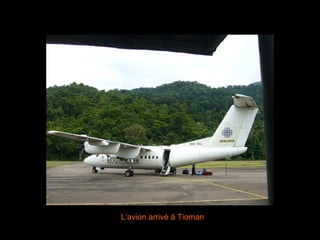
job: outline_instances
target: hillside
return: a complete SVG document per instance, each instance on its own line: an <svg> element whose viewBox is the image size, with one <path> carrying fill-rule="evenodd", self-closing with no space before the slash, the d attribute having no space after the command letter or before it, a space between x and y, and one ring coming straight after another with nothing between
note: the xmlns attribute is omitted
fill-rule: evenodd
<svg viewBox="0 0 320 240"><path fill-rule="evenodd" d="M247 143L248 152L241 157L248 159L265 159L262 96L262 85L256 83L246 86L230 86L222 88L211 88L197 82L176 81L170 84L166 84L153 88L140 88L132 90L122 90L100 91L92 87L74 83L66 86L48 88L46 92L47 96L47 130L58 130L83 134L87 134L97 137L138 144L147 144L151 145L162 144L166 145L211 136L227 111L232 103L232 95L238 93L253 96L260 110ZM53 137L47 137L47 159L77 159L82 147L81 143Z"/></svg>

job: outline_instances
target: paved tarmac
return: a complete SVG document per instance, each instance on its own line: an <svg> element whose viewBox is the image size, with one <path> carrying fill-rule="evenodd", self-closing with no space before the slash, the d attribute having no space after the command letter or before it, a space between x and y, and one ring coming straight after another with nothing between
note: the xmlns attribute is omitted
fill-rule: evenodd
<svg viewBox="0 0 320 240"><path fill-rule="evenodd" d="M136 205L156 206L157 205L257 205L269 205L267 194L267 185L266 168L262 167L256 168L227 168L227 171L223 168L206 169L212 171L214 175L202 176L195 176L182 174L183 168L178 168L176 175L160 176L149 170L134 170L135 173L133 177L125 177L124 173L126 169L105 169L96 173L91 173L91 167L86 165L82 162L76 162L71 164L60 166L47 168L46 177L46 205L123 205L127 206Z"/></svg>

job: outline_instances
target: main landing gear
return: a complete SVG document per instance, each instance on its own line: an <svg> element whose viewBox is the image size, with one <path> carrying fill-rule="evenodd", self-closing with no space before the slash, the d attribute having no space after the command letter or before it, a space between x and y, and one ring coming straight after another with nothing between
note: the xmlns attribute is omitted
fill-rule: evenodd
<svg viewBox="0 0 320 240"><path fill-rule="evenodd" d="M125 171L125 175L126 177L130 177L134 175L134 174L133 170L129 169Z"/></svg>
<svg viewBox="0 0 320 240"><path fill-rule="evenodd" d="M134 173L132 169L132 161L134 160L129 160L128 169L129 167L129 169L125 171L125 176L127 177L131 177L135 174Z"/></svg>

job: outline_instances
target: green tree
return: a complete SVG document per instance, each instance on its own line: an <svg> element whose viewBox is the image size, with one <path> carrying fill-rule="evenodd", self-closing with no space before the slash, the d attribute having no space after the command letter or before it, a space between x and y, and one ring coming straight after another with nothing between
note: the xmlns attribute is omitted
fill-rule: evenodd
<svg viewBox="0 0 320 240"><path fill-rule="evenodd" d="M132 124L132 125L128 127L123 129L124 136L126 141L137 144L141 144L145 139L145 137L146 131L144 127L138 124Z"/></svg>
<svg viewBox="0 0 320 240"><path fill-rule="evenodd" d="M73 83L69 85L59 87L55 86L48 88L46 92L47 120L46 125L47 131L52 130L68 131L74 133L91 135L95 137L136 144L168 145L188 141L194 139L212 136L218 125L222 120L232 102L232 95L238 93L252 96L258 105L260 113L263 113L262 96L262 85L257 83L246 86L231 86L219 88L212 88L197 82L177 81L172 83L153 88L142 88L131 90L119 90L101 91L86 85ZM264 120L264 114L258 114L247 142L248 150L242 157L249 159L265 159ZM79 144L73 141L57 138L53 136L47 136L47 159L77 159L79 151Z"/></svg>

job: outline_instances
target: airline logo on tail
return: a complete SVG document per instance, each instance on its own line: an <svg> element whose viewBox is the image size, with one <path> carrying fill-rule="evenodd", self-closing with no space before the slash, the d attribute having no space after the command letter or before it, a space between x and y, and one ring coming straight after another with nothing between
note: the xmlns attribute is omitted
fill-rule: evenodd
<svg viewBox="0 0 320 240"><path fill-rule="evenodd" d="M232 131L229 127L225 127L223 131L222 130L222 134L225 138L229 138L232 134Z"/></svg>
<svg viewBox="0 0 320 240"><path fill-rule="evenodd" d="M233 130L229 127L225 127L222 131L222 135L224 138L225 139L220 139L220 141L218 142L223 143L227 143L234 142L236 141L232 138L229 138L232 136L233 132Z"/></svg>

